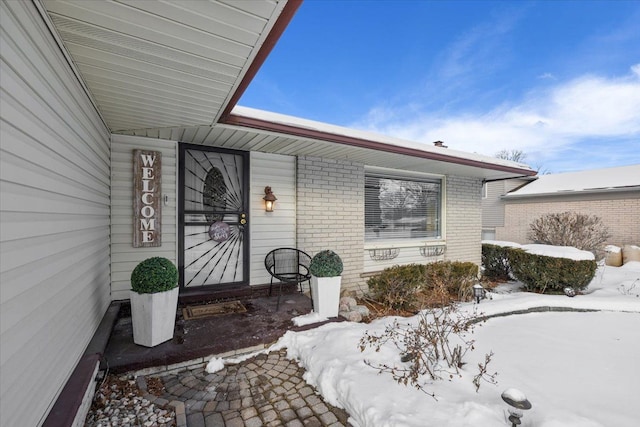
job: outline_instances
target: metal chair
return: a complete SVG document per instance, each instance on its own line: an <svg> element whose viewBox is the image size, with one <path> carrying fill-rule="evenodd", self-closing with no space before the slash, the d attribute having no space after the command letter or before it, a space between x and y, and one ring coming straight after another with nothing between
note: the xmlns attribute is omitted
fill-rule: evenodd
<svg viewBox="0 0 640 427"><path fill-rule="evenodd" d="M311 276L309 269L311 258L308 254L298 249L292 248L279 248L273 250L266 255L265 260L265 266L271 277L271 281L269 289L269 296L271 296L275 278L279 281L279 292L276 310L279 310L280 299L282 292L282 284L297 283L300 287L300 292L303 292L302 284L307 281L310 288L310 282Z"/></svg>

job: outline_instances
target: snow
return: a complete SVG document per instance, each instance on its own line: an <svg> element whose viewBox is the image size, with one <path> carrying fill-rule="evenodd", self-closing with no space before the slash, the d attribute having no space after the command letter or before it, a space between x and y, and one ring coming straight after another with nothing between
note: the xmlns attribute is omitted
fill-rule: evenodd
<svg viewBox="0 0 640 427"><path fill-rule="evenodd" d="M397 384L388 373L380 373L366 363L401 365L399 351L392 345L383 345L378 352L371 348L360 351L357 343L365 333L380 333L395 319L405 323L417 323L417 318L382 318L367 324L347 322L331 323L306 331L287 333L271 350L286 348L289 357L298 361L306 369L305 380L316 387L326 401L344 409L350 414L349 422L356 427L413 427L496 426L507 425L507 405L500 396L506 390L515 388L523 393L533 406L522 417L523 426L535 427L629 427L637 425L637 398L640 393L640 366L637 360L640 348L640 262L630 262L621 267L600 266L586 293L572 298L561 295L545 295L519 292L520 283L512 282L502 286L479 304L461 303L460 310L470 312L476 309L483 315L499 315L516 311L543 307L600 310L596 312L539 312L491 318L476 328L474 335L476 349L467 355L461 378L426 384L427 390L436 394L435 399L410 386ZM476 372L476 366L490 350L495 353L488 372L498 372L497 385L483 383L477 393L471 381Z"/></svg>
<svg viewBox="0 0 640 427"><path fill-rule="evenodd" d="M406 140L376 133L354 129L277 113L241 106L234 106L232 113L236 115L261 120L277 124L296 127L322 133L328 136L334 135L360 139L366 141L370 141L389 146L407 148L427 153L431 153L480 162L485 164L489 167L497 165L520 169L523 173L532 172L531 168L525 164L474 153L466 152L448 148L437 147L419 142Z"/></svg>
<svg viewBox="0 0 640 427"><path fill-rule="evenodd" d="M594 260L595 258L592 252L577 249L577 248L565 246L555 246L539 244L524 244L524 245L512 242L491 240L483 240L482 243L498 246L520 248L528 252L533 254L559 258L566 258L574 260Z"/></svg>
<svg viewBox="0 0 640 427"><path fill-rule="evenodd" d="M594 260L595 258L593 253L572 247L564 246L555 246L539 244L529 244L520 246L528 253L558 258L566 258L578 261L583 260Z"/></svg>
<svg viewBox="0 0 640 427"><path fill-rule="evenodd" d="M295 326L303 326L311 324L323 322L329 319L323 316L318 313L314 312L310 312L310 313L293 318L292 320Z"/></svg>
<svg viewBox="0 0 640 427"><path fill-rule="evenodd" d="M214 373L224 369L225 365L225 363L223 359L214 357L208 363L205 369L207 373Z"/></svg>
<svg viewBox="0 0 640 427"><path fill-rule="evenodd" d="M588 170L584 171L542 175L536 180L506 195L505 198L550 194L556 194L582 192L589 192L611 190L635 190L640 186L640 164L618 167Z"/></svg>
<svg viewBox="0 0 640 427"><path fill-rule="evenodd" d="M613 245L607 245L604 250L605 250L606 253L619 253L621 252L621 248L617 246Z"/></svg>

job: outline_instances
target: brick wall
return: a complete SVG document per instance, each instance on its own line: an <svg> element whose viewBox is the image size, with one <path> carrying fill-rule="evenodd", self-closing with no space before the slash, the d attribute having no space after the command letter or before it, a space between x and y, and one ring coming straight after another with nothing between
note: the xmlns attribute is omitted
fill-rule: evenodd
<svg viewBox="0 0 640 427"><path fill-rule="evenodd" d="M479 179L453 176L447 176L446 187L446 227L445 236L447 244L446 260L452 260L473 262L480 265L481 259L482 204L481 199L482 181Z"/></svg>
<svg viewBox="0 0 640 427"><path fill-rule="evenodd" d="M364 168L362 164L349 161L325 159L314 157L299 157L297 167L297 246L312 256L321 250L330 249L339 254L344 264L342 283L342 290L357 290L364 281L359 277L363 270L364 220Z"/></svg>
<svg viewBox="0 0 640 427"><path fill-rule="evenodd" d="M612 235L608 243L622 246L626 244L640 244L640 193L632 196L613 196L607 199L591 199L587 198L554 200L549 198L532 201L516 201L508 202L505 206L505 226L496 228L496 239L528 244L527 234L532 221L547 213L558 213L566 211L572 211L584 214L599 216L607 227Z"/></svg>

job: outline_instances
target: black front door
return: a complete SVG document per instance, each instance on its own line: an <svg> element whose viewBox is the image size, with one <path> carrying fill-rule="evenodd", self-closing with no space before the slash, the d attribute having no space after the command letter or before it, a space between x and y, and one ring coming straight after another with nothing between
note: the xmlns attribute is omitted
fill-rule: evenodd
<svg viewBox="0 0 640 427"><path fill-rule="evenodd" d="M249 164L248 153L195 145L181 144L179 162L179 263L181 294L204 294L220 289L247 286L249 281L248 206Z"/></svg>

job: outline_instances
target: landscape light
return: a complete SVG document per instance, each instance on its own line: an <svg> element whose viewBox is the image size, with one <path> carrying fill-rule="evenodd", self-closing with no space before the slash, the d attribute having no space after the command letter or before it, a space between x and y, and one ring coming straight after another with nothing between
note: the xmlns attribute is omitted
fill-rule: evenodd
<svg viewBox="0 0 640 427"><path fill-rule="evenodd" d="M532 405L528 400L523 392L514 388L509 388L502 393L501 397L509 406L508 411L510 416L508 418L512 427L516 427L520 425L523 414L523 410L531 409Z"/></svg>
<svg viewBox="0 0 640 427"><path fill-rule="evenodd" d="M473 287L473 294L476 301L479 305L481 299L485 297L486 292L484 288L479 284L475 284Z"/></svg>

